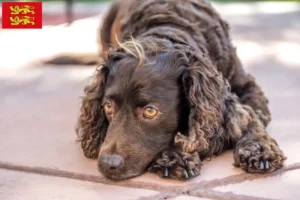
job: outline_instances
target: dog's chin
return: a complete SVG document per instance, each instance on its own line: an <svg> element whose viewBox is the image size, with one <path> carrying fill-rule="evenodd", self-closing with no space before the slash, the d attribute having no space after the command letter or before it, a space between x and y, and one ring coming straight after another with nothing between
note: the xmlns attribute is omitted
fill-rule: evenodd
<svg viewBox="0 0 300 200"><path fill-rule="evenodd" d="M136 165L129 165L132 167L128 167L125 165L124 164L122 168L116 169L111 170L101 167L101 164L98 163L98 170L101 174L107 178L115 181L119 181L128 179L133 178L137 176L141 175L146 171L145 168L142 163L136 163Z"/></svg>
<svg viewBox="0 0 300 200"><path fill-rule="evenodd" d="M144 171L134 171L130 170L125 172L123 170L121 171L105 171L100 169L102 168L99 168L100 173L106 177L107 178L115 181L119 181L128 179L136 177L143 174L146 171L142 170Z"/></svg>

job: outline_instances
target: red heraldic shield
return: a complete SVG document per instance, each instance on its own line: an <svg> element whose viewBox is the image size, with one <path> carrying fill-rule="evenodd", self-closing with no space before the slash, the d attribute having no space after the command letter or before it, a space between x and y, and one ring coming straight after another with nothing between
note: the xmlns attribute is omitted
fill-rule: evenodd
<svg viewBox="0 0 300 200"><path fill-rule="evenodd" d="M2 2L2 28L5 29L38 29L42 28L42 2Z"/></svg>

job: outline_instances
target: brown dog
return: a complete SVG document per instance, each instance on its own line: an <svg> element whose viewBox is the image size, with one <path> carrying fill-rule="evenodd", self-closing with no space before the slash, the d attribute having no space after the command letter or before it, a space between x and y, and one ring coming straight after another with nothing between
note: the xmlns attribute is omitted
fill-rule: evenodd
<svg viewBox="0 0 300 200"><path fill-rule="evenodd" d="M250 173L260 173L271 172L283 166L285 157L274 139L269 136L265 129L270 120L270 115L266 98L252 76L244 71L230 40L227 24L206 0L130 0L114 2L106 16L101 31L101 42L103 50L103 62L93 77L93 82L86 87L77 129L85 156L98 159L99 170L107 177L117 180L133 177L141 174L147 170L158 173L161 177L169 177L177 179L184 179L199 175L203 159L219 154L228 148L234 148L234 157L235 165Z"/></svg>

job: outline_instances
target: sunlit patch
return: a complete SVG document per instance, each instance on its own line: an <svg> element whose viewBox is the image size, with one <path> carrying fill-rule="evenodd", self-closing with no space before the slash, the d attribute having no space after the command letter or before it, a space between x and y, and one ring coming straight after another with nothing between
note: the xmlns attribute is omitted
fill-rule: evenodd
<svg viewBox="0 0 300 200"><path fill-rule="evenodd" d="M237 52L246 69L250 65L259 61L266 60L266 58L275 58L277 62L283 63L282 67L293 68L300 68L300 59L299 55L300 49L300 44L293 42L274 42L270 44L263 44L252 41L242 40L237 40L233 42L237 48Z"/></svg>
<svg viewBox="0 0 300 200"><path fill-rule="evenodd" d="M239 56L243 63L249 63L253 61L261 59L265 56L266 52L263 46L255 42L243 40L237 40L233 42L237 48L237 52ZM247 68L247 64L245 67Z"/></svg>
<svg viewBox="0 0 300 200"><path fill-rule="evenodd" d="M270 49L275 49L276 58L283 63L288 65L288 67L295 68L300 68L300 59L299 55L300 49L300 44L295 42L279 42L271 46Z"/></svg>
<svg viewBox="0 0 300 200"><path fill-rule="evenodd" d="M224 15L243 15L266 14L275 14L287 12L293 12L298 10L298 3L294 2L250 2L248 3L241 3L243 4L235 3L226 5L218 3L213 3L213 5L216 9L217 10Z"/></svg>
<svg viewBox="0 0 300 200"><path fill-rule="evenodd" d="M99 16L88 18L76 21L69 27L65 27L64 25L54 26L46 26L42 29L22 30L0 30L0 55L6 55L1 57L0 64L0 69L10 70L14 70L18 68L22 68L34 61L46 59L59 53L68 53L66 52L79 53L98 52L98 42L97 42L98 26L94 26L99 23Z"/></svg>

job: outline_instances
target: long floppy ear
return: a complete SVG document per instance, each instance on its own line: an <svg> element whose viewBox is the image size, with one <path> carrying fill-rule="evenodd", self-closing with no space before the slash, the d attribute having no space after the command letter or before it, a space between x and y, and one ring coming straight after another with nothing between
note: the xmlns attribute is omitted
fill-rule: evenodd
<svg viewBox="0 0 300 200"><path fill-rule="evenodd" d="M105 140L106 133L108 126L108 121L106 118L105 113L101 105L104 94L106 79L109 72L108 67L103 66L97 70L95 74L92 78L91 82L85 89L85 95L82 100L81 112L78 121L76 131L78 136L78 140L81 142L81 146L83 150L85 156L91 158L97 158L101 144Z"/></svg>
<svg viewBox="0 0 300 200"><path fill-rule="evenodd" d="M175 145L180 147L184 153L189 153L198 152L200 155L209 153L209 139L215 136L223 120L222 117L222 94L224 87L224 81L221 74L218 72L216 67L211 63L210 59L204 56L193 56L189 61L189 65L182 76L182 80L186 95L186 99L188 100L190 109L189 113L188 128L188 136L178 133L175 137Z"/></svg>

